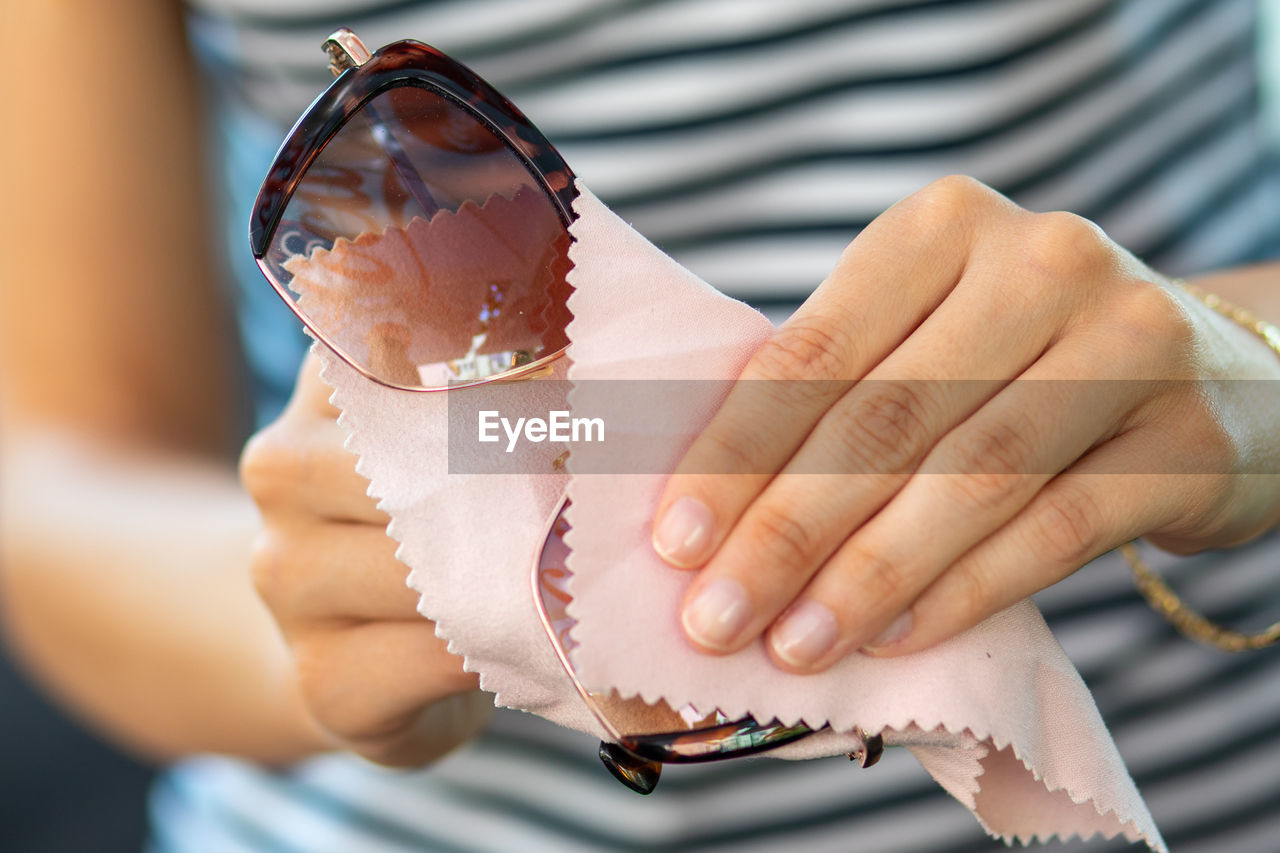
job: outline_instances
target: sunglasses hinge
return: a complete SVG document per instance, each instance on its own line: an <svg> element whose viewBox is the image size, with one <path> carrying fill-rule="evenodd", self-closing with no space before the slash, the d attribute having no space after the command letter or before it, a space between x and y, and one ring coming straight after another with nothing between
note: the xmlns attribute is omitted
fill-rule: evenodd
<svg viewBox="0 0 1280 853"><path fill-rule="evenodd" d="M336 78L345 70L358 67L368 62L372 54L354 32L344 27L337 30L328 36L322 46L330 59L330 69Z"/></svg>

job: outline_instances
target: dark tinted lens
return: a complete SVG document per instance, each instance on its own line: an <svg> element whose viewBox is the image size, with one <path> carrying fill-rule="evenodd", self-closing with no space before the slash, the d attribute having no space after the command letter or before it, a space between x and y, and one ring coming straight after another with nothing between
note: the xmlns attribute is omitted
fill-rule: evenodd
<svg viewBox="0 0 1280 853"><path fill-rule="evenodd" d="M363 368L384 381L406 386L436 388L489 377L557 352L566 345L569 236L557 208L539 180L505 142L467 109L430 89L404 85L373 97L340 129L309 168L289 202L266 255L266 265L314 329Z"/></svg>

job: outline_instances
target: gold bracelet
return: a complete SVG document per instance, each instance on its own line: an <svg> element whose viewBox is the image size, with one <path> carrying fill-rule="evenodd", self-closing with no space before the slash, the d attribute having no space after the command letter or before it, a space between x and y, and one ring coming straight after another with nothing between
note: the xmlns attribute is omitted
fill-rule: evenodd
<svg viewBox="0 0 1280 853"><path fill-rule="evenodd" d="M1264 648L1280 640L1280 621L1258 634L1244 634L1217 624L1190 608L1143 560L1134 542L1119 547L1133 574L1136 587L1151 607L1163 616L1187 637L1223 651L1237 652ZM1239 307L1178 278L1174 283L1208 307L1257 335L1280 356L1280 329L1265 321L1249 310Z"/></svg>
<svg viewBox="0 0 1280 853"><path fill-rule="evenodd" d="M1214 311L1246 329L1257 336L1280 356L1280 328L1262 319L1250 310L1237 306L1182 279L1174 279L1173 283Z"/></svg>
<svg viewBox="0 0 1280 853"><path fill-rule="evenodd" d="M1280 621L1260 633L1248 635L1217 624L1190 608L1149 566L1142 558L1133 542L1120 546L1120 550L1130 567L1137 589L1151 606L1187 637L1226 652L1237 652L1260 649L1280 641Z"/></svg>

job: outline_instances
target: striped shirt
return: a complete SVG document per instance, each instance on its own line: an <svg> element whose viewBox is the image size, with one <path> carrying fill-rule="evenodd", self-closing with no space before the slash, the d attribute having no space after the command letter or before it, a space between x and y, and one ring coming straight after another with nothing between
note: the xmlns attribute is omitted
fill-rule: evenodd
<svg viewBox="0 0 1280 853"><path fill-rule="evenodd" d="M968 172L1033 210L1068 209L1084 215L1159 269L1178 275L1273 256L1280 241L1280 189L1260 133L1253 0L588 0L409 2L402 0L201 0L192 4L191 33L209 78L228 204L228 250L239 280L246 345L270 414L290 385L303 344L295 322L258 275L244 244L245 213L285 128L330 79L317 45L335 26L352 26L371 47L410 36L431 43L467 63L522 107L594 192L682 263L723 290L783 317L823 279L850 238L886 206L948 172ZM158 851L622 850L973 851L1002 849L906 755L893 752L865 774L835 760L794 763L762 759L668 770L656 794L639 799L607 777L586 737L514 712L500 715L489 734L425 771L384 771L343 756L322 757L287 771L267 771L220 757L191 761L170 770L153 795ZM1172 850L1252 853L1280 848L1280 649L1229 657L1182 640L1136 596L1119 559L1108 555L1038 596L1050 624L1085 678ZM1253 628L1280 619L1280 535L1231 552L1152 560L1195 605L1232 624Z"/></svg>

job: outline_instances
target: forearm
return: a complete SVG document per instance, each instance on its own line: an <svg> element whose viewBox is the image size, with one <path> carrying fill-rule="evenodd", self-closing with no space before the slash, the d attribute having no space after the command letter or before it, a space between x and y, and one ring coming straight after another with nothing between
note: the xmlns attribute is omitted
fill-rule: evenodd
<svg viewBox="0 0 1280 853"><path fill-rule="evenodd" d="M297 702L287 650L250 584L248 565L258 515L230 471L179 458L165 461L153 455L129 455L47 435L29 440L10 434L0 472L4 513L0 515L0 622L14 651L36 678L90 724L130 748L155 758L201 751L225 752L266 761L288 760L320 749L323 745Z"/></svg>
<svg viewBox="0 0 1280 853"><path fill-rule="evenodd" d="M187 452L232 456L249 428L237 386L239 353L227 300L211 250L200 93L182 29L182 4L167 0L128 0L117 3L24 2L4 5L6 26L19 36L6 42L6 57L14 68L29 72L0 79L0 100L11 119L0 136L0 182L7 202L0 206L0 239L6 261L0 279L0 420L71 425L82 432ZM85 51L81 62L66 58L68 52Z"/></svg>
<svg viewBox="0 0 1280 853"><path fill-rule="evenodd" d="M291 690L285 647L249 584L249 553L257 515L235 480L232 461L244 429L233 326L210 259L198 93L183 38L179 3L140 0L120 4L22 3L10 8L15 68L41 68L39 86L0 81L7 110L23 119L6 125L0 178L13 202L0 207L6 263L0 287L0 621L16 654L41 683L92 725L134 749L155 757L210 749L270 760L289 758L318 748ZM116 97L106 97L83 63L56 61L69 44L95 49Z"/></svg>

